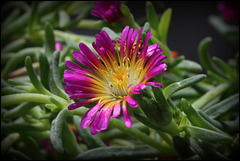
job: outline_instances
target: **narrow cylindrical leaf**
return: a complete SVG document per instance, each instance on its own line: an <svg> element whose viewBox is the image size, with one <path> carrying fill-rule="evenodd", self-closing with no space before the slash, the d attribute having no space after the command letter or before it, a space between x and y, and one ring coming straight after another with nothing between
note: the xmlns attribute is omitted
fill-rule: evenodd
<svg viewBox="0 0 240 161"><path fill-rule="evenodd" d="M22 152L18 150L16 150L12 148L11 147L8 153L8 155L14 159L21 160L32 160L32 158L30 158L30 157L26 155Z"/></svg>
<svg viewBox="0 0 240 161"><path fill-rule="evenodd" d="M12 52L16 52L23 48L23 47L26 42L27 41L23 38L21 38L16 40L15 40L10 43L3 48L1 52L3 53Z"/></svg>
<svg viewBox="0 0 240 161"><path fill-rule="evenodd" d="M6 95L12 94L23 93L27 92L26 91L18 89L14 87L9 86L7 87L2 88L1 93L4 94L8 94Z"/></svg>
<svg viewBox="0 0 240 161"><path fill-rule="evenodd" d="M212 40L210 37L206 37L208 38L203 39L200 43L198 47L198 53L199 59L201 63L205 68L206 69L211 71L226 79L227 78L224 74L221 69L220 69L211 61L209 53L209 46Z"/></svg>
<svg viewBox="0 0 240 161"><path fill-rule="evenodd" d="M60 10L59 13L59 26L62 28L67 25L70 21L70 17L69 17L68 13L63 10Z"/></svg>
<svg viewBox="0 0 240 161"><path fill-rule="evenodd" d="M43 48L35 47L33 48L27 48L23 49L16 53L16 55L8 61L5 67L4 67L1 73L1 75L2 79L6 79L9 73L10 72L18 65L22 63L23 61L24 63L24 61L27 56L34 57L36 53L40 52L42 49Z"/></svg>
<svg viewBox="0 0 240 161"><path fill-rule="evenodd" d="M184 128L186 132L188 137L190 137L198 139L202 139L206 141L211 141L223 143L230 142L232 141L232 138L228 136L222 134L214 131L202 128L194 126L187 125L187 126L184 127Z"/></svg>
<svg viewBox="0 0 240 161"><path fill-rule="evenodd" d="M5 134L17 132L23 132L27 130L32 131L45 131L49 129L49 126L46 125L42 123L36 123L32 124L26 123L1 123L1 130L3 134Z"/></svg>
<svg viewBox="0 0 240 161"><path fill-rule="evenodd" d="M50 94L50 92L42 85L37 76L32 66L32 62L30 57L28 57L30 56L26 57L25 61L25 65L27 69L28 74L31 81L35 88L40 92L44 94Z"/></svg>
<svg viewBox="0 0 240 161"><path fill-rule="evenodd" d="M47 103L51 103L50 98L50 96L45 95L41 94L31 93L19 93L17 94L13 94L9 95L1 96L1 107L6 107L10 105L26 102L37 102L45 104Z"/></svg>
<svg viewBox="0 0 240 161"><path fill-rule="evenodd" d="M3 28L2 27L1 34L2 32L1 37L1 41L2 41L4 45L6 41L7 40L13 36L13 35L18 34L23 34L24 30L24 28L25 28L28 21L30 17L30 11L27 12L26 12L17 19L7 27Z"/></svg>
<svg viewBox="0 0 240 161"><path fill-rule="evenodd" d="M130 25L130 27L134 29L139 28L141 27L135 22L135 21L133 16L130 11L130 9L126 6L128 5L122 4L121 3L120 10L124 17L126 21L125 23L129 25Z"/></svg>
<svg viewBox="0 0 240 161"><path fill-rule="evenodd" d="M218 114L219 112L229 109L233 107L239 103L239 93L236 94L231 96L212 106L208 108L204 111L207 115L213 116Z"/></svg>
<svg viewBox="0 0 240 161"><path fill-rule="evenodd" d="M76 157L78 154L83 152L83 151L79 146L76 139L75 134L71 130L65 120L63 124L62 127L63 125L62 136L62 141L63 147L66 152L67 153L73 156L74 157Z"/></svg>
<svg viewBox="0 0 240 161"><path fill-rule="evenodd" d="M210 90L199 98L199 99L195 101L192 105L194 108L195 109L200 109L202 108L217 97L219 96L230 87L230 84L227 82L220 84L214 88Z"/></svg>
<svg viewBox="0 0 240 161"><path fill-rule="evenodd" d="M230 76L234 77L235 73L233 69L227 64L222 60L221 59L217 57L213 57L213 61L221 67L225 72L227 74L232 75Z"/></svg>
<svg viewBox="0 0 240 161"><path fill-rule="evenodd" d="M168 63L167 62L167 66L168 70L172 68L173 68L181 63L185 58L184 56L180 56L174 59Z"/></svg>
<svg viewBox="0 0 240 161"><path fill-rule="evenodd" d="M50 139L53 146L58 152L63 153L64 151L62 140L63 127L64 125L63 126L66 116L67 118L68 112L67 108L66 108L64 109L60 112L59 113L57 117L52 121L51 130Z"/></svg>
<svg viewBox="0 0 240 161"><path fill-rule="evenodd" d="M19 134L17 133L13 133L9 135L4 138L1 142L1 154L5 154L9 149L13 143L17 141L19 137Z"/></svg>
<svg viewBox="0 0 240 161"><path fill-rule="evenodd" d="M207 73L210 79L214 81L215 81L220 84L226 82L226 79L225 79L214 73L213 72L208 70Z"/></svg>
<svg viewBox="0 0 240 161"><path fill-rule="evenodd" d="M181 70L188 71L197 72L202 71L202 69L201 65L193 61L189 60L184 60L180 62L180 63L176 65L176 68Z"/></svg>
<svg viewBox="0 0 240 161"><path fill-rule="evenodd" d="M168 30L170 23L172 11L172 9L170 8L166 10L162 15L160 21L158 25L158 32L160 36L160 40L164 43L163 44L167 45L167 36Z"/></svg>
<svg viewBox="0 0 240 161"><path fill-rule="evenodd" d="M49 75L49 63L47 58L45 54L41 52L39 55L39 74L42 85L47 89L49 89L49 83L48 85Z"/></svg>
<svg viewBox="0 0 240 161"><path fill-rule="evenodd" d="M55 50L55 40L52 25L51 27L50 23L46 22L44 27L45 35L44 43L45 53L49 59L51 59L49 58L53 55L52 54Z"/></svg>
<svg viewBox="0 0 240 161"><path fill-rule="evenodd" d="M10 119L15 117L20 116L25 113L27 112L34 107L35 107L36 103L32 103L26 102L27 103L23 103L8 111L4 114L3 118L6 119Z"/></svg>
<svg viewBox="0 0 240 161"><path fill-rule="evenodd" d="M224 127L221 122L218 121L213 119L201 110L197 110L197 111L199 114L199 116L200 114L202 118L203 116L203 118L214 126L221 130L226 132L226 128L225 130Z"/></svg>
<svg viewBox="0 0 240 161"><path fill-rule="evenodd" d="M89 149L101 147L105 147L105 145L103 141L96 135L91 135L90 130L89 128L85 129L82 129L80 125L81 119L81 117L75 116L73 116L73 121L76 128L78 132L78 133L82 139L83 139L85 144L87 145Z"/></svg>
<svg viewBox="0 0 240 161"><path fill-rule="evenodd" d="M160 156L162 156L162 152L152 148L146 145L138 145L133 147L127 146L118 146L104 147L92 149L78 155L75 159L78 160L103 160L122 159L128 159L126 160L133 159L145 159Z"/></svg>
<svg viewBox="0 0 240 161"><path fill-rule="evenodd" d="M192 125L207 129L221 133L226 135L228 134L226 134L219 129L214 126L207 121L199 115L197 111L195 111L195 110L191 105L186 99L182 98L181 101L182 108L184 112L187 116L188 120L190 121Z"/></svg>
<svg viewBox="0 0 240 161"><path fill-rule="evenodd" d="M177 91L181 90L182 89L190 86L197 83L198 82L204 79L205 77L206 79L206 75L204 74L200 74L183 80L182 81L173 83L167 86L163 91L163 93L166 99L168 99L171 95Z"/></svg>
<svg viewBox="0 0 240 161"><path fill-rule="evenodd" d="M2 28L5 28L6 27L16 20L17 17L19 17L20 11L20 9L18 8L16 8L12 10L7 17L3 20L1 24ZM3 12L0 13L3 14ZM7 6L3 7L4 8Z"/></svg>
<svg viewBox="0 0 240 161"><path fill-rule="evenodd" d="M146 4L146 11L147 19L153 29L157 31L158 25L158 17L154 8L153 4L149 1L147 1Z"/></svg>
<svg viewBox="0 0 240 161"><path fill-rule="evenodd" d="M65 98L63 99L69 100L69 99L68 95L64 92L62 82L60 78L59 69L59 63L60 51L55 51L53 54L50 66L49 79L49 85L51 92L59 96Z"/></svg>
<svg viewBox="0 0 240 161"><path fill-rule="evenodd" d="M85 6L78 15L78 16L65 25L64 28L66 30L68 30L77 25L77 23L88 16L90 9L92 9L92 4L90 3L87 4L86 2Z"/></svg>
<svg viewBox="0 0 240 161"><path fill-rule="evenodd" d="M38 19L38 10L39 2L37 1L33 2L32 1L31 14L29 22L29 33L32 34L34 34L32 33L36 30Z"/></svg>

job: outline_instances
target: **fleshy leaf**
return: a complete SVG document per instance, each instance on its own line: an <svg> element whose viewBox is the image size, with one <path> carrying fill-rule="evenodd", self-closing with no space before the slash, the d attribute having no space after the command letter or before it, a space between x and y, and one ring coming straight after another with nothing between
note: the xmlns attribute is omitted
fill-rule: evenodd
<svg viewBox="0 0 240 161"><path fill-rule="evenodd" d="M206 75L204 74L200 74L195 76L194 76L183 80L178 82L173 83L167 86L163 91L163 93L166 99L168 99L171 95L180 90L187 87L191 86L204 79L205 77L206 79Z"/></svg>
<svg viewBox="0 0 240 161"><path fill-rule="evenodd" d="M167 35L170 22L171 19L172 9L170 8L166 10L162 15L160 21L158 25L158 32L160 36L160 40L162 41L164 45L167 45Z"/></svg>

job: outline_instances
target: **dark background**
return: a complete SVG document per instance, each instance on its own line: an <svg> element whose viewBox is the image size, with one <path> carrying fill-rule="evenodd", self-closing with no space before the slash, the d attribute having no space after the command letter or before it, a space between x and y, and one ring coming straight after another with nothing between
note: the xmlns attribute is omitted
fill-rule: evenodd
<svg viewBox="0 0 240 161"><path fill-rule="evenodd" d="M210 52L211 56L215 56L219 57L225 61L231 58L235 58L235 56L239 49L238 45L234 44L224 37L217 31L212 27L208 21L209 15L220 15L220 14L217 8L218 1L205 1L201 2L197 1L161 1L163 5L162 9L156 5L155 9L157 13L162 13L168 8L172 8L172 17L168 34L168 45L170 49L178 51L180 55L184 55L186 59L198 61L198 53L197 49L200 41L209 36L212 38L212 42L210 45ZM145 6L145 2L141 2L140 5L135 2L131 2L127 4L133 14L135 19L137 19L146 14Z"/></svg>
<svg viewBox="0 0 240 161"><path fill-rule="evenodd" d="M193 60L199 62L198 57L198 46L201 40L207 37L212 37L212 42L209 49L211 57L214 56L218 57L222 59L226 62L230 59L234 58L239 49L238 45L233 43L229 40L224 37L216 30L212 27L208 21L209 15L221 15L217 8L218 1L202 1L204 2L196 1L160 1L160 6L157 1L153 1L155 9L158 14L162 14L167 8L172 8L172 16L168 33L168 37L167 39L168 43L168 47L172 50L178 51L180 55L184 55L186 59ZM146 15L146 11L145 7L146 1L125 1L124 3L128 6L135 19L138 20ZM100 31L94 30L84 30L77 30L76 32L81 34L85 34L87 33L93 35L97 34ZM89 18L100 19L90 15Z"/></svg>

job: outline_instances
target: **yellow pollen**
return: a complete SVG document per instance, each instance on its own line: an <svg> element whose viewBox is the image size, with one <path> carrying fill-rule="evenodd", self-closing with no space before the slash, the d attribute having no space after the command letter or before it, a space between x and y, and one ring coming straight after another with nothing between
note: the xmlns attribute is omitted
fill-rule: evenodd
<svg viewBox="0 0 240 161"><path fill-rule="evenodd" d="M123 65L122 69L119 65L116 69L115 67L114 73L113 71L109 73L109 79L110 77L109 83L109 87L110 85L111 92L114 97L122 97L128 94L127 87L128 89L129 83L129 71L128 67L124 67Z"/></svg>

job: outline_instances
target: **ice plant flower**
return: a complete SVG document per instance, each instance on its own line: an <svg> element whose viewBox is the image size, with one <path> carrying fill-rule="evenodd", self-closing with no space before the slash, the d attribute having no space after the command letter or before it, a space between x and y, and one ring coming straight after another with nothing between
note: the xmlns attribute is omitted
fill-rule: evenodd
<svg viewBox="0 0 240 161"><path fill-rule="evenodd" d="M234 1L222 1L218 3L218 7L217 5L219 12L220 10L221 15L225 20L230 21L238 21L239 19L239 8L236 2Z"/></svg>
<svg viewBox="0 0 240 161"><path fill-rule="evenodd" d="M150 30L147 34L144 43L141 38L143 28L133 30L126 26L122 33L121 39L112 41L109 36L104 30L95 36L97 41L92 43L93 48L98 52L94 54L83 42L79 44L80 51L73 51L74 58L89 69L88 70L71 61L66 61L65 65L70 69L65 70L64 75L64 81L66 84L65 92L69 94L71 99L83 99L68 106L68 110L73 110L82 106L84 106L90 103L96 103L96 105L88 110L83 116L81 122L81 127L84 129L91 125L91 135L101 131L107 129L110 117L116 117L120 115L122 108L123 118L126 126L131 127L133 123L127 108L127 104L132 107L138 107L138 103L133 96L141 93L139 92L147 87L145 86L162 87L162 84L158 82L149 82L150 79L166 70L166 64L162 64L167 57L162 55L163 49L160 48L160 45L154 45L148 46L148 41L152 35Z"/></svg>
<svg viewBox="0 0 240 161"><path fill-rule="evenodd" d="M120 5L119 1L96 1L95 3L94 10L91 11L91 13L92 15L97 17L102 18L110 22L112 22L116 21L122 17L123 16L120 10Z"/></svg>

